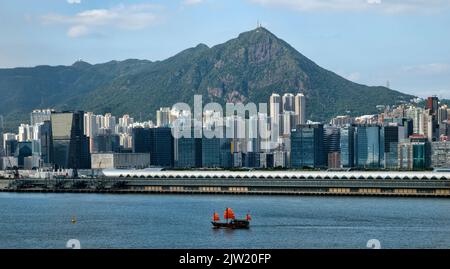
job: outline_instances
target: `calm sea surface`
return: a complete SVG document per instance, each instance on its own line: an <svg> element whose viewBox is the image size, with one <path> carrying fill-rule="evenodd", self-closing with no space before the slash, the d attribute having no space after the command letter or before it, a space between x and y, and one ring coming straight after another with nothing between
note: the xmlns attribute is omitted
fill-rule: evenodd
<svg viewBox="0 0 450 269"><path fill-rule="evenodd" d="M0 193L0 248L64 248L68 239L79 239L82 248L366 248L367 240L379 239L382 248L450 248L450 199L331 197L186 195L135 195L73 194L54 194ZM253 219L250 230L216 230L211 228L210 220L215 209L221 214L226 207L232 207L238 217L244 217L249 210ZM73 216L77 219L76 225L70 222Z"/></svg>

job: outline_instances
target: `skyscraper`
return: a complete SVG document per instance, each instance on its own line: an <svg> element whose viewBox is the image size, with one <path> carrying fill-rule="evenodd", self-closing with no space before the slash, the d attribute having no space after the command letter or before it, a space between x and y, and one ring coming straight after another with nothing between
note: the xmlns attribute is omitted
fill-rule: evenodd
<svg viewBox="0 0 450 269"><path fill-rule="evenodd" d="M207 138L203 137L202 140L202 167L220 167L221 165L220 156L221 138Z"/></svg>
<svg viewBox="0 0 450 269"><path fill-rule="evenodd" d="M326 159L325 150L324 146L323 139L324 132L322 124L317 124L313 125L298 125L291 133L291 166L294 168L303 168L307 167L312 168L320 168L326 166Z"/></svg>
<svg viewBox="0 0 450 269"><path fill-rule="evenodd" d="M280 115L282 111L282 102L281 98L279 94L273 93L270 97L269 101L269 105L271 122L279 128L280 124Z"/></svg>
<svg viewBox="0 0 450 269"><path fill-rule="evenodd" d="M161 107L157 112L156 119L157 117L157 127L168 127L170 123L170 115L171 111L170 107Z"/></svg>
<svg viewBox="0 0 450 269"><path fill-rule="evenodd" d="M194 168L201 167L202 163L202 139L198 138L190 137L191 138L184 137L174 139L174 159L175 167L182 168Z"/></svg>
<svg viewBox="0 0 450 269"><path fill-rule="evenodd" d="M166 127L156 128L147 128L137 127L133 129L133 153L149 153L151 160L151 165L161 167L174 167L174 140L170 128Z"/></svg>
<svg viewBox="0 0 450 269"><path fill-rule="evenodd" d="M30 122L32 126L41 123L45 121L50 121L51 117L51 113L55 111L52 109L39 109L37 110L33 110L30 115Z"/></svg>
<svg viewBox="0 0 450 269"><path fill-rule="evenodd" d="M349 125L342 127L340 130L340 146L341 154L340 154L342 167L349 168L354 167L354 127L350 125Z"/></svg>
<svg viewBox="0 0 450 269"><path fill-rule="evenodd" d="M19 158L18 159L18 164L20 168L23 168L24 166L24 160L27 156L28 157L32 156L32 142L30 141L26 141L28 142L18 142L15 154L15 157Z"/></svg>
<svg viewBox="0 0 450 269"><path fill-rule="evenodd" d="M336 163L340 163L340 156L339 158L340 150L340 129L337 127L328 125L324 127L324 142L325 152L329 166L333 166L329 168L339 168L335 166L338 164Z"/></svg>
<svg viewBox="0 0 450 269"><path fill-rule="evenodd" d="M107 129L102 133L97 134L93 138L93 147L91 150L92 153L105 153L120 152L120 136L116 134L114 134L111 130Z"/></svg>
<svg viewBox="0 0 450 269"><path fill-rule="evenodd" d="M174 137L173 139L171 128L165 127L160 127L158 128L151 128L152 132L151 147L150 155L151 159L151 164L155 166L162 167L174 167Z"/></svg>
<svg viewBox="0 0 450 269"><path fill-rule="evenodd" d="M83 126L84 126L84 111L76 111L74 112L55 112L51 114L52 143L53 145L53 161L59 168L78 169L86 169L90 168L90 159L88 139L84 134Z"/></svg>
<svg viewBox="0 0 450 269"><path fill-rule="evenodd" d="M133 153L150 153L151 151L152 139L152 132L150 128L149 128L136 127L132 129L132 147Z"/></svg>
<svg viewBox="0 0 450 269"><path fill-rule="evenodd" d="M356 125L355 148L355 158L356 166L362 168L379 168L380 164L382 147L383 143L380 139L380 126L374 125Z"/></svg>
<svg viewBox="0 0 450 269"><path fill-rule="evenodd" d="M283 108L282 112L285 112L290 111L294 112L295 110L294 105L295 107L294 100L294 95L290 93L285 93L282 98L282 108Z"/></svg>
<svg viewBox="0 0 450 269"><path fill-rule="evenodd" d="M97 134L98 130L98 127L96 123L96 115L93 114L93 112L86 112L84 115L84 134L88 137L93 137Z"/></svg>
<svg viewBox="0 0 450 269"><path fill-rule="evenodd" d="M291 133L291 129L295 127L296 125L296 116L293 111L284 111L282 115L282 135L288 135Z"/></svg>
<svg viewBox="0 0 450 269"><path fill-rule="evenodd" d="M305 96L301 93L298 93L295 97L294 105L295 107L295 113L297 121L296 124L305 124L306 122L306 100Z"/></svg>
<svg viewBox="0 0 450 269"><path fill-rule="evenodd" d="M40 152L41 158L44 164L47 165L51 164L53 161L53 145L52 136L51 121L50 120L42 122L42 124L38 125L39 130Z"/></svg>
<svg viewBox="0 0 450 269"><path fill-rule="evenodd" d="M427 100L426 105L426 109L428 109L430 110L430 114L434 114L433 115L437 113L439 106L439 100L437 96L431 96L433 97L428 97Z"/></svg>
<svg viewBox="0 0 450 269"><path fill-rule="evenodd" d="M425 136L421 135L414 135L407 139L403 140L399 143L398 148L398 169L417 170L422 170L430 167L431 163L431 144Z"/></svg>
<svg viewBox="0 0 450 269"><path fill-rule="evenodd" d="M112 130L112 132L115 132L116 121L116 117L111 114L112 113L106 113L104 117L105 128L108 129Z"/></svg>
<svg viewBox="0 0 450 269"><path fill-rule="evenodd" d="M398 144L401 138L406 138L405 128L402 126L383 126L381 130L383 143L382 148L384 157L381 164L384 168L388 168L393 169L397 167L398 163Z"/></svg>

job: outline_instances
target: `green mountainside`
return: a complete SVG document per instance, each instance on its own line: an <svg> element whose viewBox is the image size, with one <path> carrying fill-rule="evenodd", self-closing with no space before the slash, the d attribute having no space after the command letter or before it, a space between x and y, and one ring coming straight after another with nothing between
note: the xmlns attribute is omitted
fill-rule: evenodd
<svg viewBox="0 0 450 269"><path fill-rule="evenodd" d="M154 62L143 60L112 61L107 63L93 65L80 61L70 66L39 66L31 68L0 69L0 115L4 115L5 129L15 128L19 122L28 122L31 109L52 107L61 110L77 109L102 113L111 112L118 116L127 113L135 117L141 115L145 119L154 116L155 110L162 106L171 106L178 102L192 103L194 94L202 94L204 103L212 101L221 103L232 102L267 102L270 95L274 92L281 94L288 92L302 92L306 95L308 120L322 121L349 111L353 115L376 113L376 105L407 102L414 97L383 87L370 87L354 83L332 72L322 68L301 54L288 44L264 28L258 29L240 34L237 38L211 48L203 44L183 51L168 59Z"/></svg>

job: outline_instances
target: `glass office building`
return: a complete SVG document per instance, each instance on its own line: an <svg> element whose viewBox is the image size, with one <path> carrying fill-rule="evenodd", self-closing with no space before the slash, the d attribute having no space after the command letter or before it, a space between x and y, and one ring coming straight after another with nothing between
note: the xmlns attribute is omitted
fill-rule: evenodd
<svg viewBox="0 0 450 269"><path fill-rule="evenodd" d="M87 137L83 134L84 124L84 111L77 111L75 112L56 112L51 114L51 122L53 154L53 162L58 168L75 169L89 169L90 165L89 142Z"/></svg>
<svg viewBox="0 0 450 269"><path fill-rule="evenodd" d="M207 167L212 168L217 167L221 167L221 146L223 142L224 138L207 138L203 137L202 140L202 167Z"/></svg>
<svg viewBox="0 0 450 269"><path fill-rule="evenodd" d="M174 167L174 140L172 135L171 128L167 127L161 127L159 128L152 128L153 133L151 141L152 141L151 149L150 154L151 160L151 164L155 166L164 167Z"/></svg>
<svg viewBox="0 0 450 269"><path fill-rule="evenodd" d="M291 167L296 168L318 168L326 166L326 157L324 143L324 132L322 124L316 124L314 125L299 125L291 131Z"/></svg>
<svg viewBox="0 0 450 269"><path fill-rule="evenodd" d="M355 131L356 129L355 138L355 166L362 168L379 168L382 158L382 153L383 149L382 145L384 145L383 139L380 134L380 127L372 125L357 125Z"/></svg>
<svg viewBox="0 0 450 269"><path fill-rule="evenodd" d="M152 166L165 167L174 167L174 140L171 131L170 127L150 128L143 128L139 127L133 129L133 153L150 153L151 164Z"/></svg>
<svg viewBox="0 0 450 269"><path fill-rule="evenodd" d="M189 138L182 137L174 140L174 149L175 153L174 155L175 167L180 168L192 168L201 167L202 163L202 139L193 137Z"/></svg>
<svg viewBox="0 0 450 269"><path fill-rule="evenodd" d="M347 168L355 167L354 166L354 127L349 125L345 126L340 129L340 150L341 166Z"/></svg>

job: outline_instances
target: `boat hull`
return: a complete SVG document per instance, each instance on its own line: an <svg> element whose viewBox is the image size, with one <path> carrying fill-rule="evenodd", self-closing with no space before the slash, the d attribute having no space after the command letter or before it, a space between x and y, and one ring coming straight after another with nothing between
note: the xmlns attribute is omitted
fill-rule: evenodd
<svg viewBox="0 0 450 269"><path fill-rule="evenodd" d="M234 221L224 223L218 222L211 222L213 226L213 228L220 229L220 228L235 229L248 229L250 224L249 221L245 220L232 220Z"/></svg>

